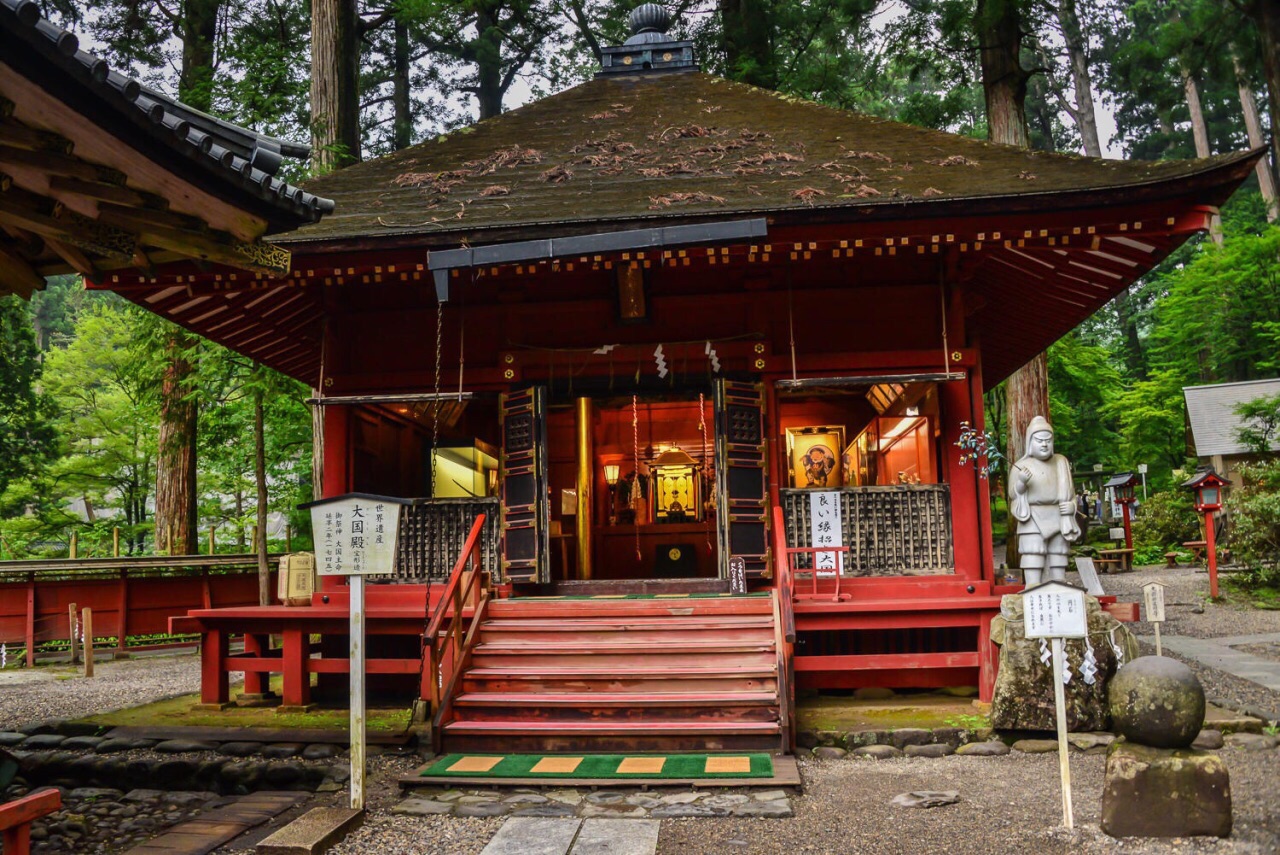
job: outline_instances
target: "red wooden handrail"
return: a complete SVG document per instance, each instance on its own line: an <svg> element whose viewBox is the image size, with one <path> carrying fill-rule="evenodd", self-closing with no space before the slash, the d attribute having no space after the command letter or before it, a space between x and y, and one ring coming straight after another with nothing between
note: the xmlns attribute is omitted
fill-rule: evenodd
<svg viewBox="0 0 1280 855"><path fill-rule="evenodd" d="M794 600L794 586L785 534L785 520L782 508L775 505L773 515L775 575L778 581L778 595L781 609L784 637L787 643L795 643L796 635L793 604Z"/></svg>
<svg viewBox="0 0 1280 855"><path fill-rule="evenodd" d="M60 790L54 789L45 789L25 796L8 803L0 804L0 840L3 844L2 850L5 855L30 855L30 824L35 820L54 812L62 806Z"/></svg>
<svg viewBox="0 0 1280 855"><path fill-rule="evenodd" d="M439 726L447 709L459 676L463 669L478 626L490 596L489 579L480 569L477 547L483 532L486 516L479 513L452 570L448 582L428 624L424 639L428 651L429 665L425 678L428 682L434 737L438 740ZM472 608L472 624L464 639L462 632L464 605L468 600ZM447 618L449 623L449 630L441 638L441 631ZM447 661L449 668L447 678L444 669Z"/></svg>

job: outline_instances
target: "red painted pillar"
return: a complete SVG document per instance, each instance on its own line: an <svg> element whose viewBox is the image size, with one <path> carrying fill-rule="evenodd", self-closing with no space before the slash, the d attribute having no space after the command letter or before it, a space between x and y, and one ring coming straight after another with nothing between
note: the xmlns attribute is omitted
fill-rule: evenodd
<svg viewBox="0 0 1280 855"><path fill-rule="evenodd" d="M1205 514L1205 523L1206 541L1207 563L1210 581L1210 593L1212 598L1217 599L1219 595L1217 572L1216 550L1213 514L1213 510L1207 510Z"/></svg>
<svg viewBox="0 0 1280 855"><path fill-rule="evenodd" d="M244 637L244 654L260 657L269 650L269 636L245 632ZM265 693L266 674L256 671L244 671L243 693L253 695Z"/></svg>
<svg viewBox="0 0 1280 855"><path fill-rule="evenodd" d="M351 487L349 475L350 467L348 442L350 431L350 408L346 406L327 406L324 411L324 451L322 492L324 497L331 497L350 492ZM322 591L340 590L345 586L345 579L337 576L320 576L318 588Z"/></svg>
<svg viewBox="0 0 1280 855"><path fill-rule="evenodd" d="M209 705L221 705L229 702L229 685L228 674L224 667L225 661L228 651L228 636L222 629L206 629L203 633L201 649L201 703Z"/></svg>
<svg viewBox="0 0 1280 855"><path fill-rule="evenodd" d="M1122 516L1125 535L1125 549L1133 549L1131 525L1131 515L1130 505L1127 501L1122 504Z"/></svg>
<svg viewBox="0 0 1280 855"><path fill-rule="evenodd" d="M310 657L310 638L307 631L296 629L284 629L282 637L283 674L282 687L283 705L287 707L306 707L310 701L310 676L307 670L307 661Z"/></svg>
<svg viewBox="0 0 1280 855"><path fill-rule="evenodd" d="M979 701L989 704L993 698L995 681L998 671L998 657L996 647L991 641L990 626L994 613L982 612L979 617L978 632L979 676Z"/></svg>
<svg viewBox="0 0 1280 855"><path fill-rule="evenodd" d="M126 652L128 624L127 620L128 610L128 585L127 570L121 568L119 572L118 585L118 630L117 657L121 656Z"/></svg>
<svg viewBox="0 0 1280 855"><path fill-rule="evenodd" d="M984 562L981 557L983 538L978 498L979 494L978 476L974 466L960 466L958 449L954 445L959 437L961 420L974 423L970 393L970 379L939 384L942 431L940 439L944 478L951 488L954 562L956 575L974 580L981 580Z"/></svg>
<svg viewBox="0 0 1280 855"><path fill-rule="evenodd" d="M35 667L35 632L36 596L35 573L28 573L27 590L27 606L25 632L26 654L26 667Z"/></svg>

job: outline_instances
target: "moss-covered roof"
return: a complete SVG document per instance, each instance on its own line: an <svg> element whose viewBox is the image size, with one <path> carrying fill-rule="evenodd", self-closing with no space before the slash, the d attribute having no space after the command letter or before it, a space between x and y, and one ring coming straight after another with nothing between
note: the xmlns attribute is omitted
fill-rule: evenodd
<svg viewBox="0 0 1280 855"><path fill-rule="evenodd" d="M732 217L746 213L849 209L873 214L879 206L905 206L917 217L960 200L988 200L1144 186L1194 175L1240 155L1193 161L1136 162L1098 159L1023 150L831 108L700 73L603 77L494 118L391 155L352 166L306 184L310 192L337 200L335 213L280 240L285 242L346 240L421 235L424 243L439 244L478 239L489 230L523 229L529 237L583 231L583 224L622 223L652 218Z"/></svg>

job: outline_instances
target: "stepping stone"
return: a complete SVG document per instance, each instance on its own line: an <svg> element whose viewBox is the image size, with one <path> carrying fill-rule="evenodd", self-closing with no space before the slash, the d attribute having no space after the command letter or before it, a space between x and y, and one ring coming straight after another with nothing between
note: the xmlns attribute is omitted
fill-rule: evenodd
<svg viewBox="0 0 1280 855"><path fill-rule="evenodd" d="M454 815L460 817L483 817L506 816L510 811L510 806L496 802L490 802L479 804L460 804L455 808Z"/></svg>
<svg viewBox="0 0 1280 855"><path fill-rule="evenodd" d="M956 751L957 755L982 757L997 756L1003 756L1009 754L1012 749L1002 741L971 742L961 746Z"/></svg>
<svg viewBox="0 0 1280 855"><path fill-rule="evenodd" d="M735 816L776 817L788 817L793 816L793 810L788 800L777 800L779 801L757 802L737 806L732 809L731 813Z"/></svg>
<svg viewBox="0 0 1280 855"><path fill-rule="evenodd" d="M951 745L944 744L907 745L904 751L905 755L909 757L917 757L938 758L950 755L955 753L955 749Z"/></svg>
<svg viewBox="0 0 1280 855"><path fill-rule="evenodd" d="M173 739L162 741L155 745L152 750L162 753L185 753L215 751L219 747L215 743L196 740Z"/></svg>
<svg viewBox="0 0 1280 855"><path fill-rule="evenodd" d="M217 749L218 753L229 756L240 757L246 757L258 753L261 747L261 743L238 741L222 743ZM160 750L159 745L156 750Z"/></svg>
<svg viewBox="0 0 1280 855"><path fill-rule="evenodd" d="M64 740L59 747L64 750L94 750L99 745L105 741L105 737L91 736L73 736Z"/></svg>
<svg viewBox="0 0 1280 855"><path fill-rule="evenodd" d="M1276 747L1277 738L1269 735L1248 733L1234 733L1224 737L1225 744L1231 747L1246 751L1257 752L1270 750Z"/></svg>
<svg viewBox="0 0 1280 855"><path fill-rule="evenodd" d="M98 753L114 753L128 751L149 749L156 744L153 740L130 738L107 738L96 746L94 750Z"/></svg>
<svg viewBox="0 0 1280 855"><path fill-rule="evenodd" d="M728 815L731 808L710 806L702 804L671 804L652 809L649 814L653 818L718 817Z"/></svg>
<svg viewBox="0 0 1280 855"><path fill-rule="evenodd" d="M511 811L512 817L572 817L577 815L575 809L569 805L560 803L551 803L547 804L535 804L517 808Z"/></svg>
<svg viewBox="0 0 1280 855"><path fill-rule="evenodd" d="M585 819L569 855L653 855L656 850L660 822L651 820Z"/></svg>
<svg viewBox="0 0 1280 855"><path fill-rule="evenodd" d="M896 795L889 803L896 807L919 808L931 808L958 803L960 799L958 791L916 791Z"/></svg>
<svg viewBox="0 0 1280 855"><path fill-rule="evenodd" d="M1223 735L1220 731L1212 729L1203 729L1193 742L1191 748L1198 750L1212 750L1221 749L1224 745L1224 739Z"/></svg>
<svg viewBox="0 0 1280 855"><path fill-rule="evenodd" d="M19 745L28 738L28 734L17 732L0 732L0 747L11 747Z"/></svg>
<svg viewBox="0 0 1280 855"><path fill-rule="evenodd" d="M453 809L453 804L420 798L410 798L402 801L391 809L393 814L418 816L439 815L449 814Z"/></svg>
<svg viewBox="0 0 1280 855"><path fill-rule="evenodd" d="M22 744L22 749L26 751L48 749L59 747L68 738L62 735L49 733L50 734L40 734L29 736Z"/></svg>
<svg viewBox="0 0 1280 855"><path fill-rule="evenodd" d="M849 753L844 749L832 746L819 746L814 748L812 752L814 757L818 759L842 759Z"/></svg>
<svg viewBox="0 0 1280 855"><path fill-rule="evenodd" d="M880 760L895 759L903 756L903 752L899 749L889 745L871 745L857 748L852 752L854 756Z"/></svg>
<svg viewBox="0 0 1280 855"><path fill-rule="evenodd" d="M507 820L482 851L481 855L566 855L582 823L579 819L542 818L530 817L514 817Z"/></svg>
<svg viewBox="0 0 1280 855"><path fill-rule="evenodd" d="M1026 753L1048 753L1058 751L1058 744L1057 740L1051 739L1022 739L1015 742L1012 747L1014 750Z"/></svg>

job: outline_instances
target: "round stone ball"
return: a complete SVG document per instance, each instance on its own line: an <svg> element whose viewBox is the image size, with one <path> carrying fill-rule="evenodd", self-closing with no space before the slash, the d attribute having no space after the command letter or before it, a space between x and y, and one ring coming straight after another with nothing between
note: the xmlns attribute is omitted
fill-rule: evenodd
<svg viewBox="0 0 1280 855"><path fill-rule="evenodd" d="M1180 661L1161 656L1144 656L1133 660L1120 668L1109 684L1109 708L1115 730L1131 742L1158 748L1188 748L1201 730L1205 714L1205 697L1203 687L1191 669Z"/></svg>

